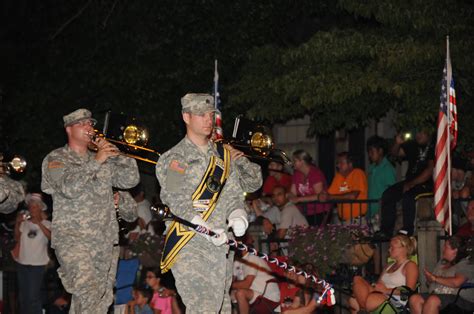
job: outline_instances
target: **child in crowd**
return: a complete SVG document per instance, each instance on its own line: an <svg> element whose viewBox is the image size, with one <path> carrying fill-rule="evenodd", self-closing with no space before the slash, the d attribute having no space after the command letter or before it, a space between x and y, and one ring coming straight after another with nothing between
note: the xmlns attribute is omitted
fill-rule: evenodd
<svg viewBox="0 0 474 314"><path fill-rule="evenodd" d="M144 288L135 288L133 292L133 301L128 302L127 306L125 310L125 314L154 314L154 311L150 308L149 302L152 296L152 291L148 289Z"/></svg>
<svg viewBox="0 0 474 314"><path fill-rule="evenodd" d="M180 308L176 298L177 296L175 291L167 288L161 283L162 277L161 270L158 268L150 268L146 273L146 283L153 291L153 296L150 303L151 308L153 309L155 314L167 314L180 313Z"/></svg>

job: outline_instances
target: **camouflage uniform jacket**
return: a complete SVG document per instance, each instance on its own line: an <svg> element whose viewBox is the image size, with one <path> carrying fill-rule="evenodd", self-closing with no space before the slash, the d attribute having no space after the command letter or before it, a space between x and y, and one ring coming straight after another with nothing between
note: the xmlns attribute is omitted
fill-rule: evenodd
<svg viewBox="0 0 474 314"><path fill-rule="evenodd" d="M217 312L224 297L226 287L230 285L231 269L226 269L228 247L224 245L217 247L199 235L195 235L180 252L172 269L176 279L176 284L185 304L192 312L199 308L201 312ZM192 195L200 183L207 168L211 155L218 156L214 143L209 142L206 154L186 137L174 147L161 156L156 167L156 174L161 187L161 200L168 205L174 214L190 221L200 213L193 208ZM258 189L262 183L261 170L259 165L252 163L244 157L232 162L230 174L218 200L217 205L207 222L212 229L221 228L227 230L227 219L232 210L244 208L244 200L243 189ZM212 299L207 301L206 297ZM245 183L245 188L241 185Z"/></svg>
<svg viewBox="0 0 474 314"><path fill-rule="evenodd" d="M89 152L84 156L80 156L67 146L53 151L44 158L42 168L42 190L53 196L52 246L55 250L60 266L58 273L65 288L72 296L70 314L80 313L85 314L106 313L113 300L113 291L119 254L118 239L118 224L113 199L112 186L123 189L130 188L138 184L139 178L138 168L134 159L122 156L111 158L101 164L97 163L95 159L95 153ZM131 214L123 213L126 208L125 203L119 203L122 215L130 219L133 214L133 206L129 207Z"/></svg>
<svg viewBox="0 0 474 314"><path fill-rule="evenodd" d="M118 244L118 227L114 205L112 187L126 189L136 186L139 181L139 174L135 159L119 156L112 158L101 164L95 161L95 153L89 152L83 158L66 146L53 151L44 158L42 166L42 180L41 187L43 191L53 196L52 247L63 243L68 240L89 242L93 244Z"/></svg>
<svg viewBox="0 0 474 314"><path fill-rule="evenodd" d="M0 213L4 214L8 214L16 210L19 203L24 200L25 195L23 187L21 183L12 179L5 174L0 174Z"/></svg>

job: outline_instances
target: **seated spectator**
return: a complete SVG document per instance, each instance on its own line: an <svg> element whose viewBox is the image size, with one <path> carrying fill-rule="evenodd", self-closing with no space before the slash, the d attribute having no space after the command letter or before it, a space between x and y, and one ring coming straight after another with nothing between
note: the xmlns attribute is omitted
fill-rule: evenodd
<svg viewBox="0 0 474 314"><path fill-rule="evenodd" d="M318 201L320 193L326 192L327 186L327 182L324 173L312 163L312 157L305 150L298 150L293 153L293 161L294 173L292 177L291 193L289 197L290 201L295 204L299 204L298 206L302 212L307 218L311 225L319 226L327 224L329 217L331 206L330 204L303 203L305 202Z"/></svg>
<svg viewBox="0 0 474 314"><path fill-rule="evenodd" d="M281 311L284 312L290 309L295 309L300 307L304 305L304 295L302 295L303 290L301 289L301 285L304 285L305 281L304 276L298 276L295 272L291 271L285 271L284 274L287 279L279 284L280 292L280 303ZM302 277L302 283L300 278Z"/></svg>
<svg viewBox="0 0 474 314"><path fill-rule="evenodd" d="M292 180L291 176L285 172L284 173L284 168L283 161L279 162L279 159L274 159L268 163L268 175L264 182L263 187L262 195L267 197L271 196L273 190L275 186L280 186L284 187L287 192L290 191Z"/></svg>
<svg viewBox="0 0 474 314"><path fill-rule="evenodd" d="M396 182L396 176L395 169L385 156L386 152L385 144L385 140L378 136L373 136L367 140L367 150L370 163L367 173L368 183L368 199L381 199L382 195L385 190ZM367 214L367 219L370 223L375 231L380 230L380 202L375 203L369 203L369 206Z"/></svg>
<svg viewBox="0 0 474 314"><path fill-rule="evenodd" d="M154 314L154 312L151 308L149 304L153 294L149 289L143 288L135 288L133 291L133 300L129 301L125 310L125 314Z"/></svg>
<svg viewBox="0 0 474 314"><path fill-rule="evenodd" d="M320 306L317 302L317 301L320 296L321 295L317 292L313 292L311 298L308 303L299 307L295 308L290 308L284 311L284 313L289 314L310 314L315 313L316 309Z"/></svg>
<svg viewBox="0 0 474 314"><path fill-rule="evenodd" d="M277 229L279 226L281 217L280 210L279 208L272 203L272 205L268 205L270 204L264 202L260 199L257 199L252 201L252 205L251 207L257 217L263 217L269 220L273 226L274 225Z"/></svg>
<svg viewBox="0 0 474 314"><path fill-rule="evenodd" d="M377 237L382 238L389 238L393 234L396 217L396 206L398 201L402 200L403 220L403 225L402 229L407 231L409 235L413 235L416 210L416 197L421 194L426 193L431 193L433 190L433 183L432 178L434 166L434 144L431 136L427 129L416 132L415 142L412 140L405 142L401 135L397 135L393 146L391 152L393 156L408 160L408 168L404 180L393 185L386 190L382 196L381 211L381 230Z"/></svg>
<svg viewBox="0 0 474 314"><path fill-rule="evenodd" d="M451 179L452 197L456 199L459 198L469 198L470 194L470 190L468 184L470 180L472 175L471 171L467 171L466 168L467 162L459 156L453 156L452 161L451 175Z"/></svg>
<svg viewBox="0 0 474 314"><path fill-rule="evenodd" d="M466 170L467 161L456 155L452 157L451 178L451 195L453 200L452 203L452 221L453 229L456 230L460 225L462 219L465 215L468 203L465 199L470 198L470 188L469 184L471 181L471 171Z"/></svg>
<svg viewBox="0 0 474 314"><path fill-rule="evenodd" d="M269 162L268 167L269 175L265 180L263 186L262 197L255 199L250 202L251 206L249 206L253 211L255 213L256 217L263 216L269 220L274 225L278 228L280 221L280 211L272 202L271 195L272 197L273 189L277 186L283 186L287 194L290 190L292 182L291 176L287 173L285 171L284 161L280 155L275 156L271 156L272 161Z"/></svg>
<svg viewBox="0 0 474 314"><path fill-rule="evenodd" d="M280 299L280 293L278 285L275 278L271 273L270 267L264 260L256 256L250 254L246 251L244 251L241 258L236 259L234 263L234 280L231 287L233 299L233 303L237 303L240 314L245 314L249 313L250 307L257 304L256 300L259 298L258 302L265 306L264 307L272 310L278 307Z"/></svg>
<svg viewBox="0 0 474 314"><path fill-rule="evenodd" d="M42 297L41 290L46 267L49 261L48 250L48 243L51 237L51 223L47 218L46 212L47 206L43 201L42 193L32 193L26 195L25 201L28 211L18 213L15 228L15 239L19 245L18 257L16 255L17 267L17 273L19 289L19 295L20 313L42 313Z"/></svg>
<svg viewBox="0 0 474 314"><path fill-rule="evenodd" d="M280 222L277 231L277 238L283 239L287 237L287 233L289 229L299 226L308 226L308 222L295 205L288 200L286 193L285 188L281 186L276 186L273 191L272 198L274 204L279 208L280 212Z"/></svg>
<svg viewBox="0 0 474 314"><path fill-rule="evenodd" d="M146 283L153 291L153 296L150 302L150 307L154 310L155 314L165 314L180 313L180 311L176 296L178 296L174 290L166 288L161 281L163 277L160 268L151 268L146 271Z"/></svg>
<svg viewBox="0 0 474 314"><path fill-rule="evenodd" d="M139 230L148 231L152 233L154 231L150 228L148 228L150 223L152 219L152 214L150 208L151 204L145 197L145 190L144 192L143 187L140 183L139 185L130 191L138 206L137 209Z"/></svg>
<svg viewBox="0 0 474 314"><path fill-rule="evenodd" d="M465 242L462 238L456 237L452 237L444 243L441 261L437 264L433 272L424 269L424 274L429 284L429 293L425 293L413 295L409 300L411 312L415 313L437 313L455 300L458 289L466 282L474 280L474 265L470 264L467 258L467 252ZM460 299L456 302L458 306L464 309L473 311L474 307L474 292L467 290L463 290L460 295Z"/></svg>
<svg viewBox="0 0 474 314"><path fill-rule="evenodd" d="M376 310L381 304L387 300L387 296L391 293L393 289L402 286L406 286L415 291L418 279L418 266L408 258L415 252L416 245L416 241L413 237L409 237L405 235L399 234L391 238L389 249L389 256L396 261L386 266L375 285L372 285L360 276L355 276L353 280L353 296L349 301L352 313L356 313L361 310L365 310L369 312ZM401 300L399 291L394 291L393 298L395 302L402 304L407 302Z"/></svg>
<svg viewBox="0 0 474 314"><path fill-rule="evenodd" d="M342 152L337 155L336 164L337 172L328 190L328 194L321 194L320 199L324 201L329 199L342 200L363 200L367 199L367 194L368 190L367 183L367 179L364 171L358 168L354 168L352 159L348 152ZM343 223L355 223L359 217L364 216L367 210L367 204L338 204L338 211L339 217Z"/></svg>
<svg viewBox="0 0 474 314"><path fill-rule="evenodd" d="M456 236L464 238L469 238L474 237L474 200L470 200L468 204L467 213L466 215L468 220L467 222L459 227L457 231Z"/></svg>
<svg viewBox="0 0 474 314"><path fill-rule="evenodd" d="M299 289L293 303L291 307L287 308L282 311L286 314L309 314L314 313L320 306L318 300L321 294L321 286L317 285L309 279L308 280L302 275L297 275L297 285ZM308 273L316 273L314 268L312 264L303 265L303 269Z"/></svg>

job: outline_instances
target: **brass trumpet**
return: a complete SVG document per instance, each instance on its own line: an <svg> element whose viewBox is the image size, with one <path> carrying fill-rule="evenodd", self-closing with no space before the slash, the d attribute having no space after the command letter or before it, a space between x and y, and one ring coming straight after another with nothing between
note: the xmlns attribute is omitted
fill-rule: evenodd
<svg viewBox="0 0 474 314"><path fill-rule="evenodd" d="M129 157L145 162L154 164L158 161L137 155L138 152L153 154L159 159L160 153L144 146L148 143L148 133L146 129L132 124L127 126L124 130L119 140L109 138L105 135L97 130L94 130L94 133L90 134L91 140L94 141L98 138L103 138L108 141L119 146L120 154L121 155ZM89 148L94 151L97 151L97 147L93 144Z"/></svg>
<svg viewBox="0 0 474 314"><path fill-rule="evenodd" d="M11 172L9 171L13 171L17 173L23 173L26 168L27 164L26 160L22 157L18 155L16 155L8 162L1 162L1 166L4 170L4 172L9 173Z"/></svg>

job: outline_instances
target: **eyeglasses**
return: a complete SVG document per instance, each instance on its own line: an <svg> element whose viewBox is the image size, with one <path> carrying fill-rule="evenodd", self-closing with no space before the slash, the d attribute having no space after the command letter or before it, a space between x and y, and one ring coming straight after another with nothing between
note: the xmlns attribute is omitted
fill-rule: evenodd
<svg viewBox="0 0 474 314"><path fill-rule="evenodd" d="M86 126L93 126L91 127L95 126L96 122L92 120L82 120L75 123L73 124L75 125L84 126L88 125Z"/></svg>

